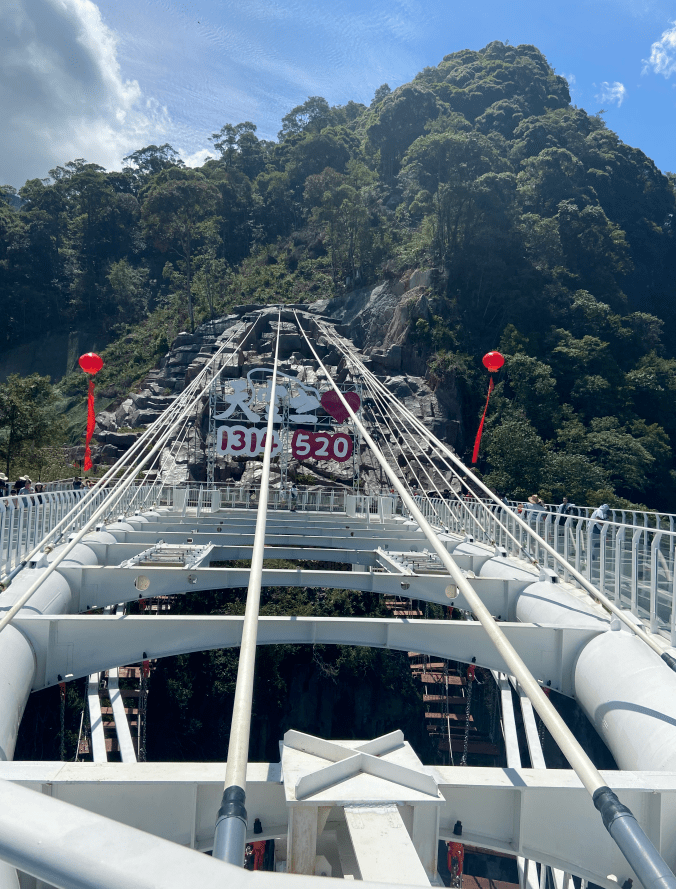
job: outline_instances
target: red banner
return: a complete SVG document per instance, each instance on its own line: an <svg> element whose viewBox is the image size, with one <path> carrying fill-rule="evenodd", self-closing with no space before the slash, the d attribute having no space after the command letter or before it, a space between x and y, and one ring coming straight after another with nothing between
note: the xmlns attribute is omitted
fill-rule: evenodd
<svg viewBox="0 0 676 889"><path fill-rule="evenodd" d="M92 465L90 446L90 441L93 435L95 424L94 393L94 378L89 379L88 396L88 409L84 461L84 471L92 469Z"/></svg>
<svg viewBox="0 0 676 889"><path fill-rule="evenodd" d="M490 379L488 393L484 410L481 419L475 440L472 461L473 465L477 462L484 423L485 418L490 397L494 387L493 379L491 375Z"/></svg>

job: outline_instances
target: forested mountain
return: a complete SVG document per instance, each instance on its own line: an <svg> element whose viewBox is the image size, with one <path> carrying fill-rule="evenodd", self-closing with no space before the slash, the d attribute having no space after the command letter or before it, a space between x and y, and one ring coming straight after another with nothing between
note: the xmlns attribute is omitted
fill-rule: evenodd
<svg viewBox="0 0 676 889"><path fill-rule="evenodd" d="M16 194L6 186L0 199L0 295L5 345L31 338L36 329L95 323L118 331L119 341L109 348L106 384L121 391L164 353L175 332L240 302L310 301L424 267L437 269L424 310L413 306L410 336L438 386L456 386L463 395L466 430L474 430L486 385L480 355L496 346L508 357L491 405L482 470L501 492L522 495L534 492L591 502L618 497L673 510L676 490L672 446L676 433L676 306L675 176L665 175L639 150L623 144L598 116L571 106L567 84L534 46L492 43L480 51L454 52L397 90L381 86L369 107L351 102L338 108L315 96L284 116L277 142L258 140L254 123L227 124L213 137L214 157L198 169L185 168L170 145L144 147L130 155L119 173L77 159L52 171L50 180L30 180Z"/></svg>

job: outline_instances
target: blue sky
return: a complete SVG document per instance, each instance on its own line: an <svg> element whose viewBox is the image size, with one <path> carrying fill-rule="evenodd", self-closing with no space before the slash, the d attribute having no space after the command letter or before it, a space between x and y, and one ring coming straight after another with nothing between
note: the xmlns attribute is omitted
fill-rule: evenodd
<svg viewBox="0 0 676 889"><path fill-rule="evenodd" d="M464 48L478 49L492 40L536 44L557 72L569 78L574 103L592 113L606 109L605 121L626 142L641 148L664 170L676 171L676 3L662 0L595 0L591 3L570 2L421 0L314 0L194 0L98 0L2 0L10 6L0 23L0 118L13 124L0 139L0 181L20 185L27 177L44 176L50 167L79 156L113 169L125 153L149 143L169 141L190 163L201 160L209 148L208 137L226 122L254 121L262 138L275 138L283 115L310 95L322 95L333 105L353 100L369 103L377 87L386 81L393 88L411 79L423 67L437 64L444 55Z"/></svg>

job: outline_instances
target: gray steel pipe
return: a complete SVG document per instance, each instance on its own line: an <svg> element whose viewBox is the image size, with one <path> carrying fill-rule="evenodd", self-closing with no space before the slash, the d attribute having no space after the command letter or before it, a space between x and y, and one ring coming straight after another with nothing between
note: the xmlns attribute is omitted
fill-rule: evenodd
<svg viewBox="0 0 676 889"><path fill-rule="evenodd" d="M213 856L242 867L244 863L247 819L245 806L246 792L246 775L248 759L259 611L265 542L275 407L276 383L281 322L281 308L279 313L262 473L245 613L243 625L227 760L224 793L216 824Z"/></svg>
<svg viewBox="0 0 676 889"><path fill-rule="evenodd" d="M540 536L535 534L528 524L515 512L507 506L467 467L459 459L454 453L441 442L403 405L387 389L378 379L353 356L347 354L340 344L334 342L345 357L358 366L363 375L371 380L374 386L380 390L391 403L395 403L400 412L407 418L423 437L441 451L461 470L466 473L471 473L473 480L489 499L502 508L510 510L516 523L524 529L529 537L537 537L537 543L563 567L579 584L584 589L605 608L614 615L657 654L676 673L676 659L663 650L642 627L638 626L619 608L568 562ZM495 520L518 546L520 545L516 539L494 515ZM323 333L331 340L329 332L322 326Z"/></svg>
<svg viewBox="0 0 676 889"><path fill-rule="evenodd" d="M403 502L431 544L473 612L507 665L510 673L515 676L562 752L592 797L598 791L607 789L603 778L506 637L482 601L425 518L415 502L388 463L355 413L334 382L299 322L296 314L298 326L330 384L339 397L345 409L397 491ZM647 859L660 860L664 875L663 889L676 889L676 879L647 836L643 836ZM618 829L615 834L608 829L627 860L632 866L632 860L640 869L644 860L637 857L633 844L627 844L626 851L621 843L626 842L625 833ZM654 870L649 869L645 873L634 871L646 888L654 882ZM630 810L626 809L627 816L636 821Z"/></svg>

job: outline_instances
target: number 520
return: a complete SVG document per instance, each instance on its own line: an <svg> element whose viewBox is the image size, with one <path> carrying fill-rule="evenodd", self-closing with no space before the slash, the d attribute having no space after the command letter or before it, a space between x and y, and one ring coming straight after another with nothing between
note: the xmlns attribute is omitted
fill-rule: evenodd
<svg viewBox="0 0 676 889"><path fill-rule="evenodd" d="M293 457L298 460L313 459L320 461L330 461L345 462L352 456L353 448L353 442L351 437L344 433L331 433L296 430L293 435L291 448Z"/></svg>

